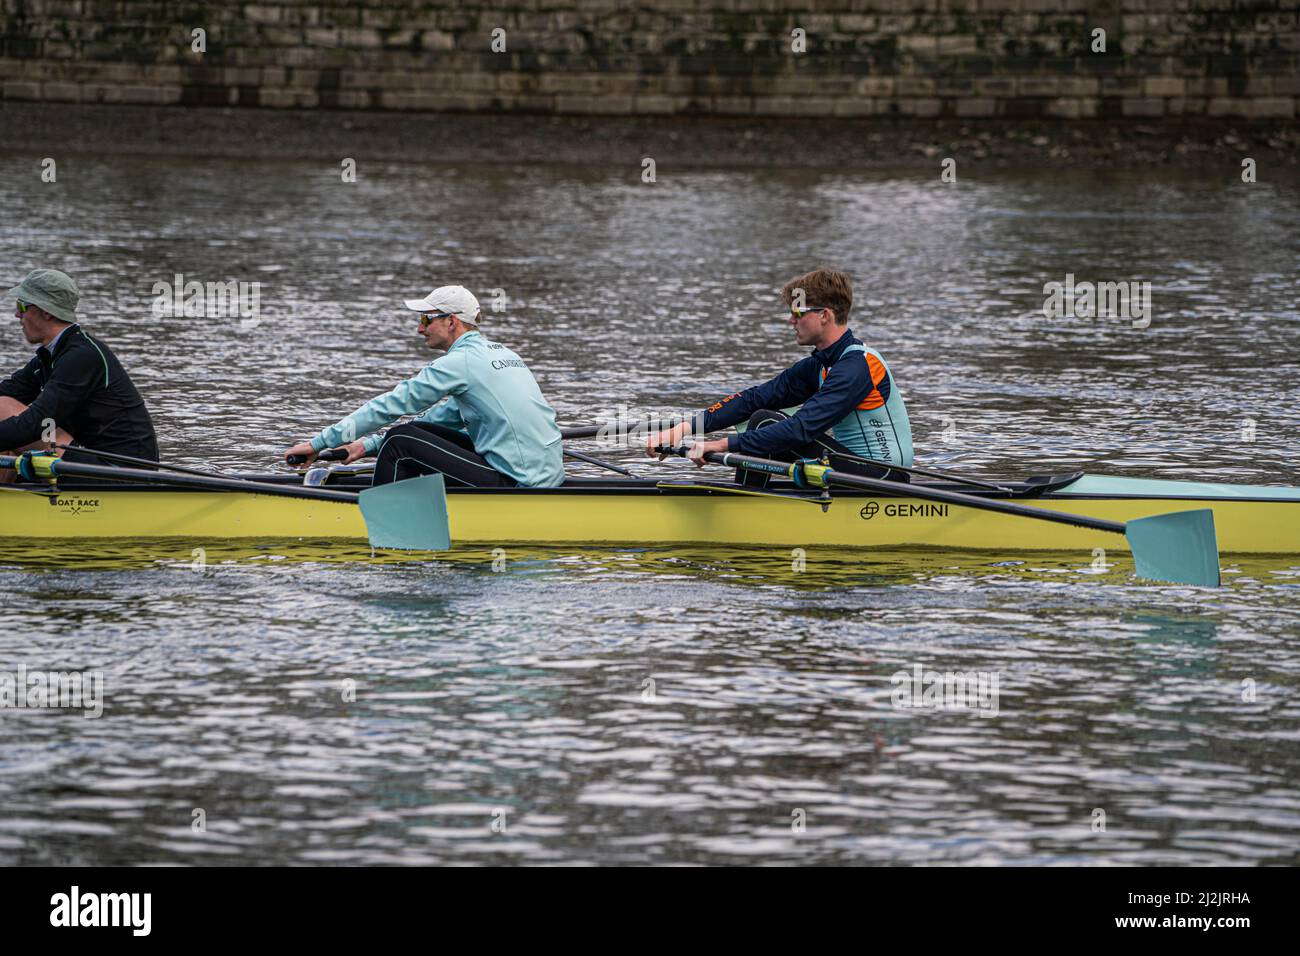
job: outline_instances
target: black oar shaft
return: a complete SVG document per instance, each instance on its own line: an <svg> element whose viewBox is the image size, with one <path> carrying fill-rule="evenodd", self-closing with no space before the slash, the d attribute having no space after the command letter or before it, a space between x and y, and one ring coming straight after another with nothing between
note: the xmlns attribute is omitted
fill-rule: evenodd
<svg viewBox="0 0 1300 956"><path fill-rule="evenodd" d="M829 483L883 492L895 497L909 497L946 503L1021 517L1034 518L1125 535L1125 524L1075 514L1025 506L1012 503L923 486L909 485L827 469L822 476ZM736 453L707 453L704 459L729 467L740 467L794 478L794 470L803 466L774 461ZM684 457L686 448L678 448L671 451Z"/></svg>
<svg viewBox="0 0 1300 956"><path fill-rule="evenodd" d="M612 432L617 435L625 435L630 432L635 431L648 436L653 432L672 427L687 419L670 418L661 420L651 419L647 421L617 421L592 425L576 426L561 429L562 438L566 440L593 438Z"/></svg>
<svg viewBox="0 0 1300 956"><path fill-rule="evenodd" d="M218 473L158 462L120 454L99 451L81 446L52 442L52 446L65 450L90 455L104 460L115 461L125 464L141 466L147 468L164 470L177 473L195 475L203 477L221 477Z"/></svg>
<svg viewBox="0 0 1300 956"><path fill-rule="evenodd" d="M563 454L568 457L584 462L631 477L636 477L634 473L627 469L601 459L568 449L564 449Z"/></svg>
<svg viewBox="0 0 1300 956"><path fill-rule="evenodd" d="M358 500L356 493L299 486L290 486L224 477L160 474L156 471L70 462L55 459L50 465L54 476L80 477L161 485L236 491L286 497L354 503ZM0 467L13 467L4 463L14 460L0 458Z"/></svg>
<svg viewBox="0 0 1300 956"><path fill-rule="evenodd" d="M562 439L573 440L597 437L603 432L614 431L617 435L621 426L624 434L633 430L643 431L647 436L653 432L674 426L689 419L672 418L659 421L651 420L647 422L615 422L586 426L577 426L561 429ZM904 466L876 461L832 450L831 454L899 471L941 479L1008 494L1012 490L1001 485L948 472L911 466Z"/></svg>
<svg viewBox="0 0 1300 956"><path fill-rule="evenodd" d="M898 464L884 462L838 451L827 450L830 455L843 459L847 459L872 466L940 479L1002 493L1011 493L1013 489L994 483L944 471L913 466L902 466Z"/></svg>

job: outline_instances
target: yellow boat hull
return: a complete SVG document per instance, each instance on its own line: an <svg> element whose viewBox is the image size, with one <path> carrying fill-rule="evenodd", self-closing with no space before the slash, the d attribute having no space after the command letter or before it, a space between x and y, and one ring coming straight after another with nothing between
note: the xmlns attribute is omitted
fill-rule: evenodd
<svg viewBox="0 0 1300 956"><path fill-rule="evenodd" d="M970 549L1008 553L1104 548L1128 550L1120 535L907 498L881 498L837 492L826 511L811 501L719 491L689 493L651 489L611 492L568 490L451 493L447 496L452 542L481 548L509 544L659 545L708 544L735 546ZM247 493L116 488L107 490L65 491L52 496L0 488L0 538L180 538L216 540L248 538L365 540L366 532L359 510L354 504L267 496ZM1212 508L1221 553L1300 554L1300 500L1214 500L1135 498L1095 499L1023 499L1026 505L1122 522L1159 513Z"/></svg>

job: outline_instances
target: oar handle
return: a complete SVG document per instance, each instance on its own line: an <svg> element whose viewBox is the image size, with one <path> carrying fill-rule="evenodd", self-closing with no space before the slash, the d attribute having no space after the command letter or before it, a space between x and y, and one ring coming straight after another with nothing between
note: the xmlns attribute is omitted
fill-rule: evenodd
<svg viewBox="0 0 1300 956"><path fill-rule="evenodd" d="M341 461L346 459L348 453L343 449L332 449L323 451L315 456L316 460L325 461ZM307 463L309 456L303 455L293 455L285 457L288 465L298 465Z"/></svg>

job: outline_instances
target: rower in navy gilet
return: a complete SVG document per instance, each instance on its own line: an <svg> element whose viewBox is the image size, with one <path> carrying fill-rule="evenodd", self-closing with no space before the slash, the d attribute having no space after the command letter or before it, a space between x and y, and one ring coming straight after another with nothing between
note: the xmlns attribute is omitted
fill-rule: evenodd
<svg viewBox="0 0 1300 956"><path fill-rule="evenodd" d="M902 394L883 356L857 338L847 324L852 304L852 285L846 273L822 268L788 281L781 291L798 344L814 349L811 354L768 381L735 393L694 414L690 419L647 439L646 453L653 456L658 445L676 445L687 435L705 435L746 421L745 431L722 439L694 442L690 457L702 465L708 452L732 452L785 461L829 457L833 469L906 482L908 473L888 468L892 464L910 468L913 458L911 428ZM746 471L740 476L746 484L766 482L766 475Z"/></svg>

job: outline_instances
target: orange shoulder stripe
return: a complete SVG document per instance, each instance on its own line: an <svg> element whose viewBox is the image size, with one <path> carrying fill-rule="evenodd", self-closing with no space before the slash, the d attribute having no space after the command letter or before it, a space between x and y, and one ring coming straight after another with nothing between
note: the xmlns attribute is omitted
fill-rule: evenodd
<svg viewBox="0 0 1300 956"><path fill-rule="evenodd" d="M868 352L862 352L868 364L869 377L872 384L872 388L861 403L854 407L858 410L868 411L878 409L885 404L885 400L878 387L886 378L888 374L884 365L877 357ZM820 378L824 382L827 370L823 367L820 371Z"/></svg>

